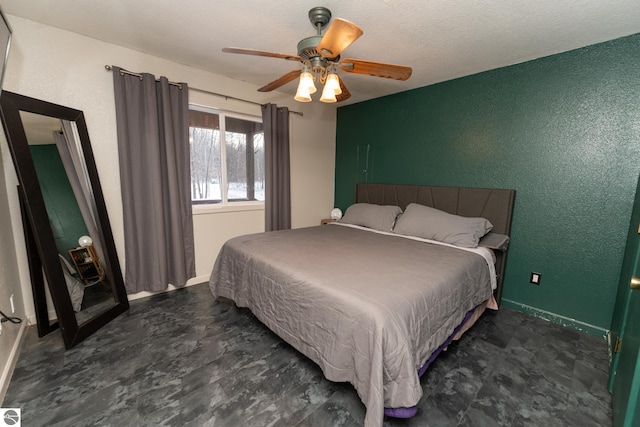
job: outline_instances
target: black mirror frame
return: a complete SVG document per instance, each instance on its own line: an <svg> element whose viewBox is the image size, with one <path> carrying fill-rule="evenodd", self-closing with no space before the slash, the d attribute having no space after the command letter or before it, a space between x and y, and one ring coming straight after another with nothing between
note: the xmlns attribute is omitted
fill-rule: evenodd
<svg viewBox="0 0 640 427"><path fill-rule="evenodd" d="M29 249L30 264L41 262L47 280L66 349L70 349L119 315L128 310L129 305L101 187L90 143L89 136L83 112L70 108L6 91L2 91L0 98L1 118L19 182L23 207L23 218L29 223L25 225L25 235L30 230L37 250ZM22 111L33 113L63 120L75 121L90 181L93 190L99 223L104 235L104 250L109 261L106 267L113 282L114 306L79 325L76 318L66 284L41 190L32 158L20 113ZM49 325L46 304L43 295L34 294L35 311L38 318L39 330L48 331L55 329ZM42 278L32 278L32 283L42 283ZM38 268L30 268L31 274L37 274ZM39 256L39 260L30 259L35 255Z"/></svg>

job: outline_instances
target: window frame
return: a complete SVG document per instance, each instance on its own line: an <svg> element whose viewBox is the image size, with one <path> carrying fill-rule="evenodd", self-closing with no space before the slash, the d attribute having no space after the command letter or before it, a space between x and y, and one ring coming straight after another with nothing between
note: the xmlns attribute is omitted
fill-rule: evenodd
<svg viewBox="0 0 640 427"><path fill-rule="evenodd" d="M189 110L218 115L219 119L220 147L220 161L221 179L220 186L221 200L191 200L192 210L197 211L205 212L211 208L224 211L264 209L264 200L233 199L229 200L228 195L227 152L226 129L226 117L258 123L264 126L261 116L254 115L227 110L207 105L192 103L188 104Z"/></svg>

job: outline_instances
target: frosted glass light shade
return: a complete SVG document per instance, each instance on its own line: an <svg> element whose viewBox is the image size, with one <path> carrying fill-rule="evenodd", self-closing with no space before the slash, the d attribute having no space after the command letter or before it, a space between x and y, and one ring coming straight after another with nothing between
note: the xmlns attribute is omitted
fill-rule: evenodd
<svg viewBox="0 0 640 427"><path fill-rule="evenodd" d="M310 72L306 71L301 73L300 78L300 85L302 85L308 88L308 92L311 94L315 93L317 90L315 86L313 76Z"/></svg>
<svg viewBox="0 0 640 427"><path fill-rule="evenodd" d="M342 92L337 74L332 73L327 76L327 77L325 85L324 90L333 90L336 96L337 95L341 94Z"/></svg>
<svg viewBox="0 0 640 427"><path fill-rule="evenodd" d="M310 94L316 92L316 90L311 73L307 72L302 72L300 78L300 80L294 100L301 102L311 102L312 100Z"/></svg>
<svg viewBox="0 0 640 427"><path fill-rule="evenodd" d="M308 88L303 86L301 82L298 87L296 94L294 98L296 101L303 102L311 102L312 98L311 100L310 94Z"/></svg>
<svg viewBox="0 0 640 427"><path fill-rule="evenodd" d="M90 236L83 235L85 236L81 236L78 241L79 246L83 247L91 245L93 242Z"/></svg>
<svg viewBox="0 0 640 427"><path fill-rule="evenodd" d="M342 218L342 212L339 208L335 208L331 211L330 215L331 219L333 219L338 220Z"/></svg>
<svg viewBox="0 0 640 427"><path fill-rule="evenodd" d="M334 91L327 85L326 84L323 90L322 95L320 99L321 102L330 103L337 102L336 95Z"/></svg>

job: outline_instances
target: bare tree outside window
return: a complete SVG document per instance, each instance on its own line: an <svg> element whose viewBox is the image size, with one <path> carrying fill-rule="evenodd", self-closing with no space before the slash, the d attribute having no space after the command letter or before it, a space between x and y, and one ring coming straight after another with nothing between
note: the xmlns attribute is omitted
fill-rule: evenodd
<svg viewBox="0 0 640 427"><path fill-rule="evenodd" d="M191 167L191 187L192 201L203 200L220 202L222 200L220 186L222 176L221 165L220 132L217 130L202 128L190 127Z"/></svg>
<svg viewBox="0 0 640 427"><path fill-rule="evenodd" d="M228 117L221 113L213 113L190 110L191 183L192 203L221 203L243 201L264 201L265 182L264 177L265 164L264 155L264 138L262 122L234 117Z"/></svg>
<svg viewBox="0 0 640 427"><path fill-rule="evenodd" d="M254 134L253 143L254 141L254 159L255 193L256 200L263 201L265 200L265 162L264 139L264 133L262 132Z"/></svg>

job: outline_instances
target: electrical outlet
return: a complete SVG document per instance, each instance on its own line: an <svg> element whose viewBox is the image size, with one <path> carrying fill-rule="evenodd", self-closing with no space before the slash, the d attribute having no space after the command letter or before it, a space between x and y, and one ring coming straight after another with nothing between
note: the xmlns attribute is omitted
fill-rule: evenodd
<svg viewBox="0 0 640 427"><path fill-rule="evenodd" d="M531 272L530 280L530 284L531 283L535 285L540 285L541 278L541 274L536 272Z"/></svg>

